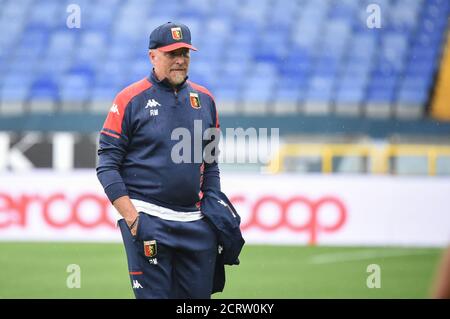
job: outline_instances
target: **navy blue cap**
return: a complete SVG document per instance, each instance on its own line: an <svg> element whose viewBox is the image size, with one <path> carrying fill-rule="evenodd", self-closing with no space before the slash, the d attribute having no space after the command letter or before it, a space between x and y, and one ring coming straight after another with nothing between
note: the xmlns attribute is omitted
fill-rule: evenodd
<svg viewBox="0 0 450 319"><path fill-rule="evenodd" d="M191 34L189 29L186 25L179 23L168 22L154 29L150 36L149 49L157 49L161 51L166 52L174 50L185 47L193 50L197 51L197 49L191 45Z"/></svg>

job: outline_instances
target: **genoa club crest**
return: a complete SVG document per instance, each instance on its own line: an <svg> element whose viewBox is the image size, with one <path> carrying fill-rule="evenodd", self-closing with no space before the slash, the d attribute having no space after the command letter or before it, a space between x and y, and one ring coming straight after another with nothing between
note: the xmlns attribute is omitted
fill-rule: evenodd
<svg viewBox="0 0 450 319"><path fill-rule="evenodd" d="M157 249L156 240L152 240L150 241L144 241L144 253L146 257L152 257L156 255L157 253Z"/></svg>
<svg viewBox="0 0 450 319"><path fill-rule="evenodd" d="M190 103L193 108L198 109L201 107L200 102L200 101L199 97L197 93L192 93L191 91L190 96Z"/></svg>
<svg viewBox="0 0 450 319"><path fill-rule="evenodd" d="M181 40L182 38L182 32L180 27L173 27L175 28L171 28L172 39L173 38L175 40Z"/></svg>

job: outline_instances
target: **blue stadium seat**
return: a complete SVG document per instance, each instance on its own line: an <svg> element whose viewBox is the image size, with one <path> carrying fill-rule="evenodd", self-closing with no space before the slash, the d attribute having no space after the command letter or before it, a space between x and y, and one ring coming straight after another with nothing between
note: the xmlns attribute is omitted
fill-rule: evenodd
<svg viewBox="0 0 450 319"><path fill-rule="evenodd" d="M403 78L400 88L406 88L407 90L411 89L412 90L416 89L419 90L424 90L428 91L429 90L431 85L431 81L429 78L422 76L418 75L420 76L407 76Z"/></svg>
<svg viewBox="0 0 450 319"><path fill-rule="evenodd" d="M27 96L29 91L29 87L23 86L19 86L3 85L0 89L0 97L2 102L6 102L11 101L15 102L18 101L24 101Z"/></svg>
<svg viewBox="0 0 450 319"><path fill-rule="evenodd" d="M105 100L112 101L117 94L118 94L120 90L116 87L112 85L98 85L93 88L91 96L91 100Z"/></svg>
<svg viewBox="0 0 450 319"><path fill-rule="evenodd" d="M129 82L137 81L145 77L149 76L151 68L150 60L146 59L139 59L141 60L136 60L132 63L130 64L127 77Z"/></svg>
<svg viewBox="0 0 450 319"><path fill-rule="evenodd" d="M271 86L264 84L263 86L255 85L244 87L243 91L242 92L242 98L244 103L249 103L246 105L250 105L253 103L267 103L272 97L273 99L273 86Z"/></svg>
<svg viewBox="0 0 450 319"><path fill-rule="evenodd" d="M22 25L21 21L18 21L13 18L11 19L6 19L4 18L0 20L0 30L8 30L8 32L2 32L2 36L0 38L0 49L2 50L6 50L10 51L12 46L16 43L17 39L21 36L22 29Z"/></svg>
<svg viewBox="0 0 450 319"><path fill-rule="evenodd" d="M37 112L44 113L55 112L59 101L59 90L58 86L55 81L46 77L40 78L34 81L31 87L27 100L30 112Z"/></svg>
<svg viewBox="0 0 450 319"><path fill-rule="evenodd" d="M78 33L67 30L63 31L57 31L52 34L50 38L50 42L47 51L47 56L52 57L58 57L62 58L62 57L66 58L70 56L74 49L78 38Z"/></svg>
<svg viewBox="0 0 450 319"><path fill-rule="evenodd" d="M397 102L403 104L423 105L427 100L428 96L428 90L422 89L417 89L401 88L398 94Z"/></svg>
<svg viewBox="0 0 450 319"><path fill-rule="evenodd" d="M59 76L63 74L70 68L72 64L72 60L64 56L46 56L41 59L36 67L36 74L41 75L45 75L52 76L59 80Z"/></svg>
<svg viewBox="0 0 450 319"><path fill-rule="evenodd" d="M340 2L335 2L329 12L329 19L350 20L355 16L358 9L358 5L357 2L353 1L353 3L349 1L338 1Z"/></svg>
<svg viewBox="0 0 450 319"><path fill-rule="evenodd" d="M61 2L57 1L35 1L30 11L29 23L43 25L49 27L55 27L59 24L64 23L65 25L67 15L64 7Z"/></svg>
<svg viewBox="0 0 450 319"><path fill-rule="evenodd" d="M364 88L360 87L350 86L341 86L337 91L335 99L336 103L341 104L358 104L362 103L364 98L365 92Z"/></svg>
<svg viewBox="0 0 450 319"><path fill-rule="evenodd" d="M279 87L281 87L293 90L300 89L304 89L308 86L309 82L309 75L307 74L303 74L299 73L297 74L286 74L279 77L278 82L277 82Z"/></svg>
<svg viewBox="0 0 450 319"><path fill-rule="evenodd" d="M333 57L329 57L325 56L324 57L320 57L318 61L317 61L313 71L314 75L319 76L328 77L332 77L336 76L341 67L340 62L341 61Z"/></svg>
<svg viewBox="0 0 450 319"><path fill-rule="evenodd" d="M269 28L273 30L273 26L282 26L290 29L292 24L293 24L295 19L296 19L301 8L301 1L277 0L273 4L272 8L270 10L270 14L272 26Z"/></svg>
<svg viewBox="0 0 450 319"><path fill-rule="evenodd" d="M382 86L370 86L367 97L367 102L371 103L390 104L391 104L394 98L395 91L395 87L392 85L384 85Z"/></svg>
<svg viewBox="0 0 450 319"><path fill-rule="evenodd" d="M419 76L423 78L423 79L430 80L432 79L432 75L436 68L436 62L432 60L425 60L411 59L411 60L407 66L405 72L404 71L405 76Z"/></svg>
<svg viewBox="0 0 450 319"><path fill-rule="evenodd" d="M60 95L62 103L62 109L67 112L76 111L83 111L84 103L88 100L90 96L91 86L91 80L87 77L81 74L69 74L62 77L60 87Z"/></svg>
<svg viewBox="0 0 450 319"><path fill-rule="evenodd" d="M0 112L3 114L20 114L24 112L24 107L25 101L29 91L31 82L31 78L25 73L17 73L13 72L13 73L6 74L2 80L2 84L0 87L0 100L1 108Z"/></svg>
<svg viewBox="0 0 450 319"><path fill-rule="evenodd" d="M41 26L36 26L28 25L22 34L20 41L17 46L18 49L27 48L31 52L38 50L42 47L47 47L50 33L51 35L51 30L45 27ZM34 50L30 50L31 47Z"/></svg>
<svg viewBox="0 0 450 319"><path fill-rule="evenodd" d="M288 43L288 39L287 35L282 33L276 32L269 32L259 37L256 42L256 47L257 47L254 51L254 57L255 61L260 62L275 63L279 63L282 57L284 57L287 52Z"/></svg>
<svg viewBox="0 0 450 319"><path fill-rule="evenodd" d="M41 78L36 80L35 80L32 85L30 90L29 99L43 99L41 98L50 99L55 101L58 99L59 93L59 89L57 83L51 79L45 78Z"/></svg>
<svg viewBox="0 0 450 319"><path fill-rule="evenodd" d="M218 102L219 101L235 101L239 99L240 97L240 90L237 88L218 87L215 91L215 96Z"/></svg>
<svg viewBox="0 0 450 319"><path fill-rule="evenodd" d="M313 55L308 52L309 51L298 47L294 47L288 54L286 58L279 62L279 69L281 74L292 74L305 73L309 71L315 63Z"/></svg>
<svg viewBox="0 0 450 319"><path fill-rule="evenodd" d="M322 102L329 102L332 96L334 83L334 79L332 77L314 76L311 79L306 95L306 99L313 101Z"/></svg>
<svg viewBox="0 0 450 319"><path fill-rule="evenodd" d="M198 75L196 77L199 84L207 87L211 90L221 83L223 79L216 74L224 74L219 70L220 66L219 64L212 65L202 62L204 63L198 63L195 68L194 66L190 67L190 73L189 78L195 82L194 74ZM234 77L236 78L240 76L230 72L227 72L225 78L230 77ZM192 71L194 71L193 75Z"/></svg>
<svg viewBox="0 0 450 319"><path fill-rule="evenodd" d="M237 10L237 16L236 16L238 23L246 24L250 24L256 26L262 26L266 21L266 17L269 7L269 2L267 1L252 0L248 0L239 6L239 10Z"/></svg>
<svg viewBox="0 0 450 319"><path fill-rule="evenodd" d="M305 88L297 87L299 88L294 89L283 86L281 86L274 90L274 98L278 100L280 100L284 102L292 102L296 103L299 102L305 98L305 94L306 92Z"/></svg>
<svg viewBox="0 0 450 319"><path fill-rule="evenodd" d="M202 14L206 14L210 13L214 3L210 2L212 1L204 0L188 0L182 3L185 5L189 8L198 11L196 12L201 12Z"/></svg>

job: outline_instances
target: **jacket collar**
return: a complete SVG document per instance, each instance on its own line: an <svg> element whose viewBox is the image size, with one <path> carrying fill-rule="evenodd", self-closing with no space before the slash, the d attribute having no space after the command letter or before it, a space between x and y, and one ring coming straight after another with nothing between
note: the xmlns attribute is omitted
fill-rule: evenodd
<svg viewBox="0 0 450 319"><path fill-rule="evenodd" d="M166 90L174 90L178 91L185 87L187 85L186 81L187 83L188 76L186 76L186 77L182 83L174 87L175 86L172 86L166 78L160 81L157 78L153 69L151 73L148 78L149 80L152 84L157 86Z"/></svg>

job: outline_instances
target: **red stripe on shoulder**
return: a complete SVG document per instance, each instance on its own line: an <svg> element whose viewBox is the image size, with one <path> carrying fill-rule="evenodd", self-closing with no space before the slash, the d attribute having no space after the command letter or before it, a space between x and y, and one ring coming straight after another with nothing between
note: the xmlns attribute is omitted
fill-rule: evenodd
<svg viewBox="0 0 450 319"><path fill-rule="evenodd" d="M214 97L210 91L206 88L193 82L189 81L188 82L194 89L206 94L211 97L215 106L215 101ZM217 107L215 107L216 117L216 128L218 128L220 127L219 120L218 116Z"/></svg>
<svg viewBox="0 0 450 319"><path fill-rule="evenodd" d="M208 89L202 86L190 81L187 82L195 89L201 92L206 94L212 98L214 102L214 97Z"/></svg>
<svg viewBox="0 0 450 319"><path fill-rule="evenodd" d="M103 134L116 138L120 138L120 135L112 133L110 133L106 131L102 130L101 133L102 134Z"/></svg>
<svg viewBox="0 0 450 319"><path fill-rule="evenodd" d="M134 83L127 87L117 94L111 107L103 127L104 128L111 130L121 135L122 129L122 124L124 115L126 108L129 103L134 97L138 95L152 86L152 84L145 78L141 80Z"/></svg>

